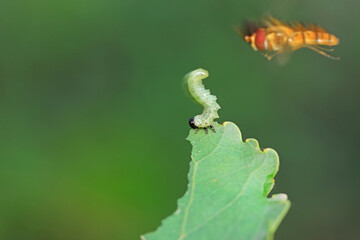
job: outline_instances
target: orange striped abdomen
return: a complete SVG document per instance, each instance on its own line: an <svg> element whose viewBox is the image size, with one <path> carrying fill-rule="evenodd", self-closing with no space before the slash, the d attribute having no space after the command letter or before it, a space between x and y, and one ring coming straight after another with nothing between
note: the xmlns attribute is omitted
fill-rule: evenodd
<svg viewBox="0 0 360 240"><path fill-rule="evenodd" d="M334 46L338 44L339 42L338 38L333 35L326 32L320 32L312 31L308 30L310 31L304 31L294 32L290 38L288 39L288 43L290 47L295 48L299 48L303 46L304 45L319 45Z"/></svg>

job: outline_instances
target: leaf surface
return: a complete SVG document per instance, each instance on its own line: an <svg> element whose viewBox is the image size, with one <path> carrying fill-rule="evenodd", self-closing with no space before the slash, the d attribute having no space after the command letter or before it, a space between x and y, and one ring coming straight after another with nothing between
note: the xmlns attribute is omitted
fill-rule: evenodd
<svg viewBox="0 0 360 240"><path fill-rule="evenodd" d="M275 231L290 207L290 203L285 194L277 194L268 199L267 196L274 184L274 177L278 170L279 162L277 153L271 149L260 150L258 143L255 139L248 139L243 143L240 131L236 125L230 122L226 122L222 125L216 124L216 134L211 131L207 134L201 129L196 135L193 129L187 138L193 146L190 167L188 188L184 196L178 200L178 209L170 216L163 220L162 224L155 232L144 235L141 239L152 240L254 240L272 239Z"/></svg>

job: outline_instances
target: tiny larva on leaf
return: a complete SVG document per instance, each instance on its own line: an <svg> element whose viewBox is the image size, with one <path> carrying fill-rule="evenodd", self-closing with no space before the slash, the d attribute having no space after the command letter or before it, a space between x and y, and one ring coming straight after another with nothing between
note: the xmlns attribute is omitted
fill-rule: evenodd
<svg viewBox="0 0 360 240"><path fill-rule="evenodd" d="M189 92L194 99L200 104L204 107L203 113L194 117L189 119L189 124L191 128L196 129L196 131L201 128L208 132L207 128L210 127L215 133L215 129L213 125L215 118L219 118L217 111L221 108L217 102L216 103L217 97L210 94L210 91L203 86L202 80L208 77L209 73L205 70L200 68L187 74L184 78L184 80L187 85Z"/></svg>

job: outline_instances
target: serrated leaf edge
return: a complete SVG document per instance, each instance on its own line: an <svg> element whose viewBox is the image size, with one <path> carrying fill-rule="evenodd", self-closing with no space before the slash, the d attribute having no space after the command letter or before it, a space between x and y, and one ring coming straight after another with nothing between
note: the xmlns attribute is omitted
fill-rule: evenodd
<svg viewBox="0 0 360 240"><path fill-rule="evenodd" d="M269 199L275 201L286 202L286 207L281 213L275 221L269 221L268 224L266 240L272 240L275 232L288 211L291 205L288 199L286 194L282 193L272 195ZM181 231L178 240L182 240L190 234L185 232L186 224L188 212L190 208L193 201L194 186L197 167L200 161L195 161L191 156L190 168L193 161L194 165L194 168L192 176L190 176L190 170L188 176L189 181L188 184L188 190L191 186L190 198L188 203L185 209L184 215L184 219L181 227ZM279 157L277 153L274 149L270 148L266 148L261 150L259 143L256 139L252 138L248 138L244 142L242 138L242 133L237 125L229 121L225 121L222 125L225 127L227 125L233 125L238 132L240 140L244 143L249 143L255 145L254 149L264 154L271 152L275 154L277 159L277 164L275 173L272 179L274 183L274 179L274 178L279 169ZM177 200L177 208L174 213L165 218L161 221L161 225L153 232L155 232L162 227L165 220L173 215L182 212L179 205L179 201L188 194L188 191L185 191L184 195ZM272 186L266 194L265 197L268 197L268 193L273 189L274 184L273 182ZM145 235L141 235L140 238L142 240L146 240ZM282 195L281 199L276 196ZM193 129L189 131L194 131ZM186 139L190 141L187 137ZM233 199L230 203L234 201Z"/></svg>

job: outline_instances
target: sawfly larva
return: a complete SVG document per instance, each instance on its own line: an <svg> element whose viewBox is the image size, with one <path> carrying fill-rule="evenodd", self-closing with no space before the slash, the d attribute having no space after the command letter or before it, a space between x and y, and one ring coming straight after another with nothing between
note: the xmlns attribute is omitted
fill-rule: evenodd
<svg viewBox="0 0 360 240"><path fill-rule="evenodd" d="M207 134L209 126L215 133L215 129L213 124L215 118L219 118L217 111L221 108L217 102L216 103L217 97L210 94L210 91L203 86L202 80L208 77L209 73L205 70L200 68L189 73L185 76L184 80L187 85L189 92L194 99L200 104L204 107L203 113L194 117L189 119L189 124L191 128L196 129L196 133L200 129L204 129Z"/></svg>

